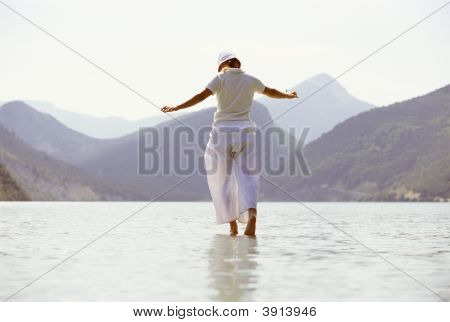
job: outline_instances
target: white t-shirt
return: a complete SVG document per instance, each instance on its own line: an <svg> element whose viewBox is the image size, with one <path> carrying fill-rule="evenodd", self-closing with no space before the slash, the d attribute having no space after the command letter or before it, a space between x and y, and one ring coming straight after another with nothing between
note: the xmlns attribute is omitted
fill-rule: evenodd
<svg viewBox="0 0 450 322"><path fill-rule="evenodd" d="M262 93L266 87L259 79L247 74L239 68L227 68L212 79L210 83L206 86L212 93L217 95L218 108L214 116L214 121L213 126L222 121L227 121L250 120L250 115L253 98L255 92Z"/></svg>

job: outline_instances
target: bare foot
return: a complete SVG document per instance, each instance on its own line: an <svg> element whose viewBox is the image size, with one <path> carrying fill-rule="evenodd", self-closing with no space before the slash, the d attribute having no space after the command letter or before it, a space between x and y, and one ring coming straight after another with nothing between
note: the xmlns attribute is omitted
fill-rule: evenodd
<svg viewBox="0 0 450 322"><path fill-rule="evenodd" d="M238 226L236 222L237 221L233 221L231 222L230 223L230 235L233 236L237 235L238 233Z"/></svg>
<svg viewBox="0 0 450 322"><path fill-rule="evenodd" d="M254 214L249 214L249 218L248 221L244 234L248 236L255 236L256 226L256 215Z"/></svg>

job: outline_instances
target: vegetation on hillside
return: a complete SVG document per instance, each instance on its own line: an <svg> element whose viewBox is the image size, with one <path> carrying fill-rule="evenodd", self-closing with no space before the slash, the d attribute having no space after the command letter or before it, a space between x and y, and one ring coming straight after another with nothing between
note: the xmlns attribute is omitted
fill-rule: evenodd
<svg viewBox="0 0 450 322"><path fill-rule="evenodd" d="M30 199L28 195L12 177L5 167L0 163L0 201L25 201Z"/></svg>
<svg viewBox="0 0 450 322"><path fill-rule="evenodd" d="M0 126L0 161L7 170L27 193L32 200L78 200L82 201L101 200L120 200L129 198L128 193L119 187L111 186L78 168L55 159L42 152L36 150L23 142L13 133Z"/></svg>
<svg viewBox="0 0 450 322"><path fill-rule="evenodd" d="M373 109L355 116L340 124L317 140L306 146L305 155L312 169L312 177L291 180L290 187L300 196L321 200L326 199L343 200L352 199L375 200L408 200L421 201L450 200L450 85L426 95L385 107Z"/></svg>
<svg viewBox="0 0 450 322"><path fill-rule="evenodd" d="M305 147L304 154L312 171L312 176L273 176L269 178L301 200L333 201L360 200L393 201L450 201L450 85L426 95L361 113L344 121ZM0 162L23 190L34 200L147 200L156 197L182 179L182 175L160 173L154 176L143 176L138 174L138 132L113 140L96 140L74 133L53 119L48 120L44 114L33 112L31 108L18 104L10 106L0 115L12 130L17 127L18 135L0 126ZM160 198L164 200L209 200L210 197L205 176L196 174ZM215 109L211 108L181 116L183 123L195 129L210 125ZM262 200L292 200L289 196L264 180L261 180L260 196ZM266 124L271 118L266 106L255 102L253 113L254 120L258 125ZM164 142L160 148L165 157L172 151L181 151L182 141ZM286 152L278 147L271 155L262 155L262 164L273 164L274 159ZM154 127L160 132L165 126L173 129L180 124L175 121L169 121ZM200 144L196 157L202 161L204 144ZM35 131L28 132L27 114L31 119L31 125ZM14 189L9 177L4 175L9 190ZM39 128L46 124L50 125L38 137ZM172 155L161 161L167 163L174 159ZM52 156L36 150L48 151ZM58 141L59 136L63 137L62 142ZM72 166L63 161L72 162Z"/></svg>

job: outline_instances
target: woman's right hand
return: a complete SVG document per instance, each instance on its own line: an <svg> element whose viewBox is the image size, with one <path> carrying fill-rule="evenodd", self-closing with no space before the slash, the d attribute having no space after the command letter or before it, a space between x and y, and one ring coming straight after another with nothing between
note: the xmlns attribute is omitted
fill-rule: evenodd
<svg viewBox="0 0 450 322"><path fill-rule="evenodd" d="M165 106L160 110L165 113L177 111L179 109L176 107Z"/></svg>

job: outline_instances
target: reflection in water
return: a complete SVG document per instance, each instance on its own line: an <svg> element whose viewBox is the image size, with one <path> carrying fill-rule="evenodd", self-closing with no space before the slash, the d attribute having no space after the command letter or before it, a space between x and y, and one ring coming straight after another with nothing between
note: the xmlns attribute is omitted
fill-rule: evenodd
<svg viewBox="0 0 450 322"><path fill-rule="evenodd" d="M209 256L210 262L209 267L212 284L212 287L216 290L215 301L250 301L255 287L257 276L256 272L257 264L256 255L258 254L256 238L241 236L232 237L228 235L217 234L213 239Z"/></svg>

